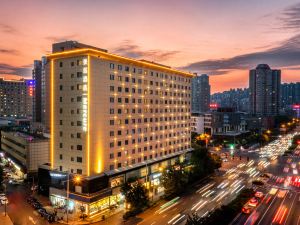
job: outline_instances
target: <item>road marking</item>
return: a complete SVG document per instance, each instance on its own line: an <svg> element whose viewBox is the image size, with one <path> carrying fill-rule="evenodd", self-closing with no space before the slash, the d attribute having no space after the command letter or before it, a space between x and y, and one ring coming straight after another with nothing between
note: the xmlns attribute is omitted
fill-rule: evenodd
<svg viewBox="0 0 300 225"><path fill-rule="evenodd" d="M178 222L186 216L184 215L182 215L182 216L172 223L172 225L176 224Z"/></svg>
<svg viewBox="0 0 300 225"><path fill-rule="evenodd" d="M34 224L36 224L36 223L31 216L28 217L29 221L30 221Z"/></svg>
<svg viewBox="0 0 300 225"><path fill-rule="evenodd" d="M268 211L276 198L276 196L275 196L269 206L268 207L266 211L265 209L265 212L262 216L257 225L259 225Z"/></svg>
<svg viewBox="0 0 300 225"><path fill-rule="evenodd" d="M179 217L181 216L180 212L179 214L175 215L172 219L168 221L168 225L169 224L171 223Z"/></svg>
<svg viewBox="0 0 300 225"><path fill-rule="evenodd" d="M167 215L165 214L161 217L165 218Z"/></svg>
<svg viewBox="0 0 300 225"><path fill-rule="evenodd" d="M294 203L295 200L297 195L296 193L295 196L292 202L291 206L289 210L289 212L286 218L284 225L285 225L292 210Z"/></svg>

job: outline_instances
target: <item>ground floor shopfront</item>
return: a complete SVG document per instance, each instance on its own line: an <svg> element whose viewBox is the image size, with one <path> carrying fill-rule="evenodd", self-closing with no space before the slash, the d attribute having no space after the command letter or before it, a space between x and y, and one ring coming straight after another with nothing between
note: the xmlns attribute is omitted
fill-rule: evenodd
<svg viewBox="0 0 300 225"><path fill-rule="evenodd" d="M69 198L69 202L66 197L58 195L52 194L50 194L49 198L51 203L54 208L64 208L66 207L68 201L68 208L70 215L77 216L75 215L79 216L84 213L90 217L91 216L101 213L105 211L113 208L117 208L123 205L124 203L124 196L121 194L114 195L108 196L94 202L84 202Z"/></svg>
<svg viewBox="0 0 300 225"><path fill-rule="evenodd" d="M65 210L68 208L70 213L74 216L79 216L85 213L89 218L104 214L106 211L111 216L113 211L118 211L121 209L127 208L124 197L121 192L121 187L124 182L137 179L144 184L148 191L150 201L158 201L164 193L164 189L161 183L161 177L164 169L165 169L169 166L174 165L177 161L182 162L188 162L190 159L191 151L175 155L172 157L149 161L140 163L134 167L124 168L112 171L108 171L104 173L90 177L82 177L79 184L74 184L73 180L75 175L49 169L45 167L39 169L39 190L46 190L49 183L51 184L49 188L48 196L53 207ZM68 182L69 180L70 188L68 194L69 198L67 198L67 192ZM42 193L48 193L46 191Z"/></svg>

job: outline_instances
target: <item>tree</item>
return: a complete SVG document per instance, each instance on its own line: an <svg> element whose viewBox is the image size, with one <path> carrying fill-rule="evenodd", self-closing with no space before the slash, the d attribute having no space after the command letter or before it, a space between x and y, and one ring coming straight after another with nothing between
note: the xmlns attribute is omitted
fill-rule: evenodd
<svg viewBox="0 0 300 225"><path fill-rule="evenodd" d="M130 211L141 211L150 204L149 203L148 191L145 187L145 186L140 183L139 181L136 181L133 183L126 182L122 185L121 190L122 193L125 197L125 199L128 204L130 204Z"/></svg>
<svg viewBox="0 0 300 225"><path fill-rule="evenodd" d="M0 165L0 190L2 190L3 186L2 184L3 180L3 169Z"/></svg>
<svg viewBox="0 0 300 225"><path fill-rule="evenodd" d="M3 169L0 165L0 187L3 181Z"/></svg>
<svg viewBox="0 0 300 225"><path fill-rule="evenodd" d="M176 163L175 165L167 167L164 171L161 177L161 182L165 190L165 197L168 198L172 197L183 192L186 187L186 185L188 182L188 176L184 169L183 165L179 163Z"/></svg>
<svg viewBox="0 0 300 225"><path fill-rule="evenodd" d="M193 166L191 176L192 179L201 178L205 177L209 174L214 172L214 170L220 167L221 167L222 162L220 158L220 157L215 154L210 154L208 150L207 149L196 144L193 145L194 150L192 153L191 159L191 163Z"/></svg>

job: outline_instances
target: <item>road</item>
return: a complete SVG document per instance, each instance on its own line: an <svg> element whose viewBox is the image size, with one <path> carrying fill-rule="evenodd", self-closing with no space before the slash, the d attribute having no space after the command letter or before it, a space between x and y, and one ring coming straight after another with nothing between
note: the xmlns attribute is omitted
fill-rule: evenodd
<svg viewBox="0 0 300 225"><path fill-rule="evenodd" d="M298 173L300 170L300 165L299 150L297 150L294 155L286 157L280 156L269 165L264 172L273 174L271 178L270 178L265 186L265 195L264 199L260 204L249 216L241 213L233 220L232 225L260 225L271 224L294 225L300 225L300 182L292 182L295 178L299 179ZM265 152L260 155L265 155L269 153Z"/></svg>
<svg viewBox="0 0 300 225"><path fill-rule="evenodd" d="M219 177L215 178L205 186L193 191L193 193L175 200L165 205L158 206L139 215L138 219L134 224L132 220L130 224L152 225L157 224L167 224L178 225L185 224L187 216L193 213L196 213L200 216L204 216L217 207L223 204L226 204L236 197L239 191L246 187L250 187L253 180L257 179L262 174L266 172L268 167L279 165L277 157L282 154L288 147L288 140L292 137L289 135L273 142L256 152L257 155L254 160L247 162L241 162L226 171L226 173ZM270 207L264 203L261 204L256 214L251 214L251 217L248 221L248 216L240 214L234 224L255 224L251 222L251 218L268 220L270 216L280 205L283 198L280 198L274 195L267 202L272 205ZM286 214L293 215L293 213L298 213L298 201L292 205L292 200L298 198L298 193L294 192L292 193L287 193L284 204L291 205L290 210L286 210ZM267 194L272 185L268 183L262 191ZM286 216L286 219L293 221L294 217ZM268 211L265 215L261 214L267 210L264 206L268 206ZM261 223L259 224L272 224L270 223Z"/></svg>

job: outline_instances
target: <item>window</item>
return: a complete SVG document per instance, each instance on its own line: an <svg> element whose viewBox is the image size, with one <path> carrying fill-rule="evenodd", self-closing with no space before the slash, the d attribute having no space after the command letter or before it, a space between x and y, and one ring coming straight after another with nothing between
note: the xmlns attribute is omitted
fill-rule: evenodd
<svg viewBox="0 0 300 225"><path fill-rule="evenodd" d="M82 163L82 157L77 157L77 162Z"/></svg>
<svg viewBox="0 0 300 225"><path fill-rule="evenodd" d="M63 155L61 153L59 156L60 160L64 159L63 158Z"/></svg>
<svg viewBox="0 0 300 225"><path fill-rule="evenodd" d="M118 65L118 70L122 70L122 65Z"/></svg>
<svg viewBox="0 0 300 225"><path fill-rule="evenodd" d="M114 80L114 75L112 74L110 74L110 80Z"/></svg>
<svg viewBox="0 0 300 225"><path fill-rule="evenodd" d="M59 65L61 67L63 67L63 62L60 62Z"/></svg>
<svg viewBox="0 0 300 225"><path fill-rule="evenodd" d="M77 145L77 150L82 150L82 145Z"/></svg>
<svg viewBox="0 0 300 225"><path fill-rule="evenodd" d="M82 96L77 96L77 102L81 102L82 100Z"/></svg>
<svg viewBox="0 0 300 225"><path fill-rule="evenodd" d="M110 144L110 148L113 148L114 146L114 142L111 142Z"/></svg>
<svg viewBox="0 0 300 225"><path fill-rule="evenodd" d="M82 169L77 169L77 174L82 174Z"/></svg>
<svg viewBox="0 0 300 225"><path fill-rule="evenodd" d="M110 165L110 170L114 170L114 165L112 165L114 164Z"/></svg>
<svg viewBox="0 0 300 225"><path fill-rule="evenodd" d="M63 85L60 85L59 88L61 90L63 90Z"/></svg>
<svg viewBox="0 0 300 225"><path fill-rule="evenodd" d="M110 137L113 137L114 135L114 131L110 131Z"/></svg>
<svg viewBox="0 0 300 225"><path fill-rule="evenodd" d="M82 78L82 72L77 72L77 78Z"/></svg>
<svg viewBox="0 0 300 225"><path fill-rule="evenodd" d="M121 151L120 153L119 151L117 154L118 157L121 157L122 155Z"/></svg>
<svg viewBox="0 0 300 225"><path fill-rule="evenodd" d="M61 148L63 148L63 143L60 143L59 146Z"/></svg>
<svg viewBox="0 0 300 225"><path fill-rule="evenodd" d="M82 126L82 121L77 121L77 126Z"/></svg>
<svg viewBox="0 0 300 225"><path fill-rule="evenodd" d="M110 125L114 125L114 120L110 120Z"/></svg>
<svg viewBox="0 0 300 225"><path fill-rule="evenodd" d="M129 67L127 66L125 66L125 71L128 72L129 72Z"/></svg>
<svg viewBox="0 0 300 225"><path fill-rule="evenodd" d="M113 92L114 90L114 86L110 86L110 91Z"/></svg>
<svg viewBox="0 0 300 225"><path fill-rule="evenodd" d="M80 139L81 137L81 133L77 133L77 138Z"/></svg>
<svg viewBox="0 0 300 225"><path fill-rule="evenodd" d="M114 114L114 109L112 107L110 110L110 114Z"/></svg>
<svg viewBox="0 0 300 225"><path fill-rule="evenodd" d="M114 103L114 97L110 97L110 103Z"/></svg>
<svg viewBox="0 0 300 225"><path fill-rule="evenodd" d="M114 157L114 153L110 153L110 159L113 159Z"/></svg>
<svg viewBox="0 0 300 225"><path fill-rule="evenodd" d="M63 79L63 74L60 74L60 79Z"/></svg>
<svg viewBox="0 0 300 225"><path fill-rule="evenodd" d="M110 69L114 69L114 64L112 63L110 63Z"/></svg>

